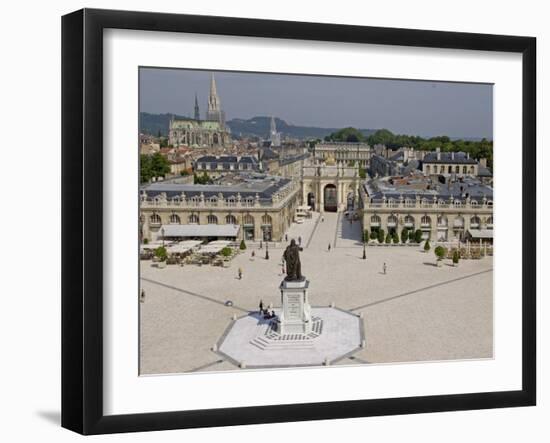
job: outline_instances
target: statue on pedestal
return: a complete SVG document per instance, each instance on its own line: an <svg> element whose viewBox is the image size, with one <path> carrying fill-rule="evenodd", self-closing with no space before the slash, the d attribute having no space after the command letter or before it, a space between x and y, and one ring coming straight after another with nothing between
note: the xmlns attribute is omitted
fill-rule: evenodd
<svg viewBox="0 0 550 443"><path fill-rule="evenodd" d="M301 266L299 254L304 249L297 245L294 239L292 239L289 246L286 249L283 256L286 263L287 275L284 281L302 281L306 279L301 273Z"/></svg>

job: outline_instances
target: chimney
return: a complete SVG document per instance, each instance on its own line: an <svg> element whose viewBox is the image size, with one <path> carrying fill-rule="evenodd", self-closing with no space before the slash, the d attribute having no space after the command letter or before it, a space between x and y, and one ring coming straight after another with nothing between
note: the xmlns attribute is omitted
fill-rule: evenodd
<svg viewBox="0 0 550 443"><path fill-rule="evenodd" d="M454 154L456 153L452 152L451 153L451 159L454 160Z"/></svg>

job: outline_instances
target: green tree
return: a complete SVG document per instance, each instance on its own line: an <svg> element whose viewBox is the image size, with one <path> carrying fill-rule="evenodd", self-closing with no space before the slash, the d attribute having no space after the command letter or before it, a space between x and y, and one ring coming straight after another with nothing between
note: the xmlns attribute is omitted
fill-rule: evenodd
<svg viewBox="0 0 550 443"><path fill-rule="evenodd" d="M160 260L158 261L165 261L167 258L167 251L165 247L161 246L157 248L156 248L154 252L155 256Z"/></svg>
<svg viewBox="0 0 550 443"><path fill-rule="evenodd" d="M355 142L360 142L365 140L363 133L357 129L352 127L346 127L335 132L330 134L330 135L325 137L325 141L334 141Z"/></svg>
<svg viewBox="0 0 550 443"><path fill-rule="evenodd" d="M408 230L407 228L403 228L401 234L401 239L402 243L406 243L406 242L409 237Z"/></svg>
<svg viewBox="0 0 550 443"><path fill-rule="evenodd" d="M456 248L453 253L452 259L453 263L455 266L459 263L460 255L458 250Z"/></svg>
<svg viewBox="0 0 550 443"><path fill-rule="evenodd" d="M414 241L417 243L421 243L422 239L422 231L419 229L418 228L415 232Z"/></svg>
<svg viewBox="0 0 550 443"><path fill-rule="evenodd" d="M446 249L442 246L436 246L436 249L435 247L434 252L438 260L439 261L440 261L445 257L446 253Z"/></svg>
<svg viewBox="0 0 550 443"><path fill-rule="evenodd" d="M227 257L231 256L232 251L231 248L226 246L220 252L222 256Z"/></svg>
<svg viewBox="0 0 550 443"><path fill-rule="evenodd" d="M359 176L361 179L365 179L366 177L366 169L362 167L360 167L359 170Z"/></svg>
<svg viewBox="0 0 550 443"><path fill-rule="evenodd" d="M154 177L163 177L170 172L170 166L167 159L161 154L157 152L151 156L151 171Z"/></svg>
<svg viewBox="0 0 550 443"><path fill-rule="evenodd" d="M394 232L392 236L393 242L394 244L398 244L399 242L399 235L396 233L398 232Z"/></svg>
<svg viewBox="0 0 550 443"><path fill-rule="evenodd" d="M150 181L153 176L151 160L151 157L147 155L141 154L140 157L140 183L146 183Z"/></svg>
<svg viewBox="0 0 550 443"><path fill-rule="evenodd" d="M424 246L424 251L427 252L429 251L431 247L429 241L429 239L426 239Z"/></svg>
<svg viewBox="0 0 550 443"><path fill-rule="evenodd" d="M388 233L385 238L385 243L387 244L391 243L392 239L392 237L390 233Z"/></svg>
<svg viewBox="0 0 550 443"><path fill-rule="evenodd" d="M369 237L369 233L368 229L365 229L364 233L363 234L363 240L364 242L368 242L370 235Z"/></svg>
<svg viewBox="0 0 550 443"><path fill-rule="evenodd" d="M240 243L240 247L239 245L240 250L246 250L247 246L246 248L245 240L243 238Z"/></svg>
<svg viewBox="0 0 550 443"><path fill-rule="evenodd" d="M385 233L383 229L379 229L378 234L378 239L379 243L384 243Z"/></svg>

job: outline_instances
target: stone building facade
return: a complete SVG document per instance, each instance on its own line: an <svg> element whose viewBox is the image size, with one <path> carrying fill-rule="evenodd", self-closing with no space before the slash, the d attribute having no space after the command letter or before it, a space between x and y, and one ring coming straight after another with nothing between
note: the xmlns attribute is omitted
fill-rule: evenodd
<svg viewBox="0 0 550 443"><path fill-rule="evenodd" d="M455 182L448 186L435 185L428 189L422 186L398 185L384 187L379 185L376 180L371 180L360 187L359 198L359 204L363 213L363 227L369 231L382 229L387 233L395 230L400 236L403 228L416 230L420 229L423 233L423 238L435 241L445 241L464 240L467 232L471 230L484 230L493 231L493 197L492 188L474 179L463 182Z"/></svg>
<svg viewBox="0 0 550 443"><path fill-rule="evenodd" d="M195 148L206 147L219 147L228 146L232 143L230 133L223 128L218 121L200 121L189 119L179 119L171 118L169 125L169 144L175 147L186 146Z"/></svg>
<svg viewBox="0 0 550 443"><path fill-rule="evenodd" d="M303 203L310 206L316 211L322 212L327 211L331 212L344 210L355 201L360 183L358 166L345 166L341 161L335 165L317 164L307 165L303 166L302 179L302 199Z"/></svg>
<svg viewBox="0 0 550 443"><path fill-rule="evenodd" d="M300 186L299 181L280 178L268 177L255 183L243 182L237 185L188 185L175 182L170 183L164 182L143 186L140 191L140 220L141 236L151 241L158 239L161 235L162 226L169 224L212 224L231 224L240 226L238 240L243 239L250 241L281 241L293 219L296 207L300 204Z"/></svg>
<svg viewBox="0 0 550 443"><path fill-rule="evenodd" d="M346 164L353 164L356 162L363 167L368 167L370 164L370 160L374 152L370 145L366 143L342 142L322 142L315 145L313 152L313 156L316 161L325 161L328 159L333 159L337 162L343 162Z"/></svg>

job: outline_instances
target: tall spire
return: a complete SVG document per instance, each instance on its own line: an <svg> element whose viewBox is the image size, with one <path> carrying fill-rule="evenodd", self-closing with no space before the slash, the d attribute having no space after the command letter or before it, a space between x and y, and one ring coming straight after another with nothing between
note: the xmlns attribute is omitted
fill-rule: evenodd
<svg viewBox="0 0 550 443"><path fill-rule="evenodd" d="M270 133L272 134L276 133L276 125L274 117L272 115L271 119L270 128Z"/></svg>
<svg viewBox="0 0 550 443"><path fill-rule="evenodd" d="M194 119L196 120L200 120L200 111L199 107L197 94L195 92L195 97L194 114Z"/></svg>
<svg viewBox="0 0 550 443"><path fill-rule="evenodd" d="M215 81L214 75L212 72L211 77L210 92L210 96L217 96L216 82Z"/></svg>
<svg viewBox="0 0 550 443"><path fill-rule="evenodd" d="M221 102L219 97L217 93L217 88L213 72L211 75L210 92L208 99L208 107L206 117L207 120L212 121L218 121L223 129L225 126L225 115L221 108Z"/></svg>

